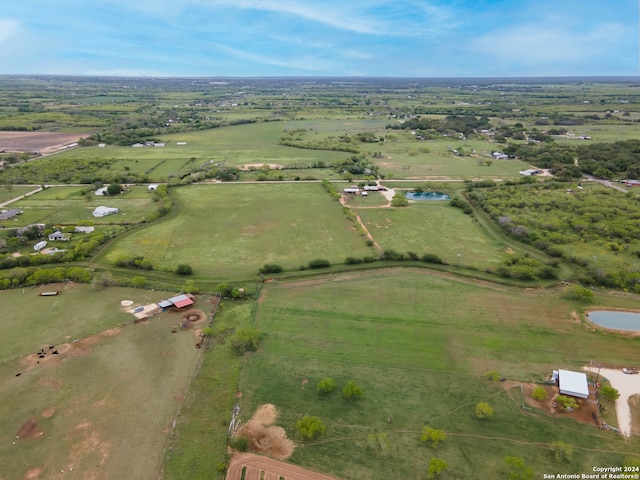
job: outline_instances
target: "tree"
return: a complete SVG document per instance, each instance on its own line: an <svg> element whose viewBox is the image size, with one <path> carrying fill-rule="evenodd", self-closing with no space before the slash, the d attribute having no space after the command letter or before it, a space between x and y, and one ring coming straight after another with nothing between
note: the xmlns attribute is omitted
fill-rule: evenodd
<svg viewBox="0 0 640 480"><path fill-rule="evenodd" d="M600 391L600 395L605 399L610 401L614 401L620 397L620 394L618 390L610 386L603 386Z"/></svg>
<svg viewBox="0 0 640 480"><path fill-rule="evenodd" d="M219 294L223 297L231 297L232 291L233 291L233 287L226 282L225 282L218 284L214 289L215 292Z"/></svg>
<svg viewBox="0 0 640 480"><path fill-rule="evenodd" d="M342 395L344 399L355 401L359 400L363 396L363 392L361 388L353 381L349 381L345 386L342 391Z"/></svg>
<svg viewBox="0 0 640 480"><path fill-rule="evenodd" d="M108 195L117 195L121 193L122 193L123 189L122 185L118 183L112 183L108 185L107 190Z"/></svg>
<svg viewBox="0 0 640 480"><path fill-rule="evenodd" d="M255 351L257 347L257 343L259 335L258 331L250 327L245 327L245 328L237 330L235 334L231 337L231 345L234 350L240 355L248 351Z"/></svg>
<svg viewBox="0 0 640 480"><path fill-rule="evenodd" d="M587 288L583 287L580 285L573 285L567 289L567 297L570 299L575 301L586 302L590 301L594 296L593 292Z"/></svg>
<svg viewBox="0 0 640 480"><path fill-rule="evenodd" d="M478 419L482 420L487 419L492 417L494 413L493 409L488 403L484 402L479 402L475 407L475 414Z"/></svg>
<svg viewBox="0 0 640 480"><path fill-rule="evenodd" d="M306 440L310 440L314 439L323 434L326 430L326 426L322 422L320 418L316 416L305 416L296 423L296 431Z"/></svg>
<svg viewBox="0 0 640 480"><path fill-rule="evenodd" d="M557 461L571 463L573 456L573 446L560 441L551 443L551 448Z"/></svg>
<svg viewBox="0 0 640 480"><path fill-rule="evenodd" d="M183 285L182 284L181 290L186 293L192 293L190 294L199 293L199 289L200 288L195 285L195 281L191 279L188 280L187 279Z"/></svg>
<svg viewBox="0 0 640 480"><path fill-rule="evenodd" d="M334 379L330 377L326 377L319 381L317 385L317 389L318 393L323 394L327 394L332 392L336 387L336 383Z"/></svg>
<svg viewBox="0 0 640 480"><path fill-rule="evenodd" d="M263 274L280 273L283 271L283 267L281 265L275 264L264 264L259 270L259 272Z"/></svg>
<svg viewBox="0 0 640 480"><path fill-rule="evenodd" d="M447 469L448 467L447 463L443 459L433 457L430 461L427 477L431 479L437 478L441 475L443 471Z"/></svg>
<svg viewBox="0 0 640 480"><path fill-rule="evenodd" d="M446 438L445 431L441 430L434 429L428 426L424 426L422 430L421 441L427 443L432 447L437 447L442 440L443 442Z"/></svg>
<svg viewBox="0 0 640 480"><path fill-rule="evenodd" d="M546 391L544 387L539 386L535 388L532 394L532 398L537 401L541 401L545 400L548 396Z"/></svg>
<svg viewBox="0 0 640 480"><path fill-rule="evenodd" d="M181 275L189 276L193 274L193 270L191 266L187 264L178 264L175 270L175 273Z"/></svg>
<svg viewBox="0 0 640 480"><path fill-rule="evenodd" d="M399 207L408 206L409 202L407 198L405 197L403 193L399 192L397 192L393 197L391 203L391 205L395 207Z"/></svg>
<svg viewBox="0 0 640 480"><path fill-rule="evenodd" d="M524 459L520 457L514 456L505 456L504 461L511 469L509 473L509 480L532 480L534 477L534 472L532 468L526 465Z"/></svg>

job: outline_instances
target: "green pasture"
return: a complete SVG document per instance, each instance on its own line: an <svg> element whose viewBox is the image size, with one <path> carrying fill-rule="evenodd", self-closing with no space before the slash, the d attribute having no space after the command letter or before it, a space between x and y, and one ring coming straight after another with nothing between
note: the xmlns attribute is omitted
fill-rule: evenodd
<svg viewBox="0 0 640 480"><path fill-rule="evenodd" d="M242 167L249 164L276 164L290 167L307 166L319 161L329 163L346 158L349 154L342 152L301 149L279 145L278 142L284 127L284 122L265 122L259 123L225 127L196 132L163 135L161 140L166 143L166 147L143 147L139 148L114 146L98 147L87 147L66 151L56 155L57 158L87 158L110 159L109 171L117 170L124 172L127 166L132 172L147 173L152 180L166 179L170 174L179 174L188 163L198 166L210 160L223 165ZM186 145L177 145L178 142L186 142Z"/></svg>
<svg viewBox="0 0 640 480"><path fill-rule="evenodd" d="M413 201L408 207L384 208L356 208L355 210L378 244L384 249L390 249L402 253L410 251L418 254L431 253L438 255L442 260L452 265L458 265L458 253L460 266L470 266L481 269L497 266L506 255L507 244L493 238L470 216L463 213L460 209L449 206L449 201Z"/></svg>
<svg viewBox="0 0 640 480"><path fill-rule="evenodd" d="M51 187L12 204L12 208L17 208L23 210L23 214L18 217L19 222L12 222L10 226L21 226L33 223L62 224L72 224L89 221L95 224L117 224L138 223L158 208L146 186L131 186L122 194L115 196L97 196L92 192L82 194L86 190L82 187ZM99 205L120 208L120 213L100 218L93 217L92 212Z"/></svg>
<svg viewBox="0 0 640 480"><path fill-rule="evenodd" d="M324 119L318 118L316 119L306 120L286 121L284 130L306 129L308 135L316 135L314 134L324 135L328 134L339 135L346 133L350 134L374 130L378 132L384 132L385 126L393 121L385 118L338 118Z"/></svg>
<svg viewBox="0 0 640 480"><path fill-rule="evenodd" d="M405 268L346 274L312 282L272 283L264 287L255 323L262 336L258 352L248 356L240 381L242 413L245 421L260 404L273 403L280 413L277 423L300 444L289 461L305 467L348 479L423 478L431 456L443 458L449 466L445 478L509 478L503 458L508 455L521 456L538 477L547 472L588 473L594 465L621 465L624 455L639 452L638 438L625 441L612 432L604 432L562 416L553 417L543 410L521 411L520 387L507 390L499 382L491 383L484 377L487 372L498 371L500 376L518 382L542 381L554 368L578 369L590 360L623 365L635 359L638 341L624 336L594 332L572 320L571 312L581 307L563 299L561 290L522 290L472 282ZM295 422L305 415L319 415L328 430L317 442L302 442L295 432ZM418 441L424 424L447 432L447 440L434 450ZM557 440L570 444L576 448L572 464L556 463L548 444ZM597 297L595 304L640 309L639 297ZM352 379L365 391L360 402L342 400L339 389ZM327 375L337 380L338 390L325 397L319 397L314 386ZM496 411L492 420L480 421L474 417L474 405L484 400ZM386 434L381 447L372 436Z"/></svg>
<svg viewBox="0 0 640 480"><path fill-rule="evenodd" d="M0 186L0 203L3 203L35 190L38 187L30 186L15 186L12 185L8 186ZM11 204L1 209L10 209L12 208Z"/></svg>
<svg viewBox="0 0 640 480"><path fill-rule="evenodd" d="M288 269L293 269L319 258L341 263L349 255L365 255L371 251L344 214L340 205L327 194L319 184L312 183L258 184L222 184L200 185L172 189L171 193L176 202L176 214L121 237L109 246L100 257L100 261L112 263L119 257L140 255L151 260L155 267L174 269L180 262L193 265L195 275L224 279L252 275L265 263L277 263Z"/></svg>
<svg viewBox="0 0 640 480"><path fill-rule="evenodd" d="M0 461L3 478L23 478L37 468L41 469L41 478L56 478L64 472L65 478L151 478L157 474L170 429L195 368L199 350L193 348L196 340L193 330L170 332L179 321L177 313L155 315L147 323L133 324L134 317L121 311L120 301L127 298L141 305L164 298L169 294L113 287L99 292L87 286L61 287L62 293L56 297L37 297L37 289L6 291L0 292L4 312L3 319L4 333L2 340L4 361L0 367L0 390L3 400L0 410ZM39 432L34 438L15 438L21 428L29 419L36 420ZM34 352L43 347L49 354L37 364ZM54 356L49 349L50 344L61 351L60 355ZM31 354L24 360L16 359L15 354ZM120 329L101 331L123 324Z"/></svg>

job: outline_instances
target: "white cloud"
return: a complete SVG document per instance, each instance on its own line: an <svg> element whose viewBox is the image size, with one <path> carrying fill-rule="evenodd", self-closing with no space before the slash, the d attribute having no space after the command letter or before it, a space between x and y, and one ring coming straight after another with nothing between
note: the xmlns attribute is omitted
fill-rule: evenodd
<svg viewBox="0 0 640 480"><path fill-rule="evenodd" d="M303 57L289 58L276 58L246 51L225 45L215 45L219 50L228 55L250 61L280 67L285 67L291 70L298 70L315 72L319 72L331 69L334 66L329 62L316 58L307 56Z"/></svg>
<svg viewBox="0 0 640 480"><path fill-rule="evenodd" d="M611 49L624 35L625 28L621 25L609 24L597 26L585 31L573 31L561 28L557 25L530 24L512 27L490 32L477 38L472 44L473 49L490 57L523 64L529 63L546 64L567 62L571 63L582 62Z"/></svg>
<svg viewBox="0 0 640 480"><path fill-rule="evenodd" d="M16 35L20 32L21 26L19 22L15 20L9 19L0 19L0 42L4 42Z"/></svg>

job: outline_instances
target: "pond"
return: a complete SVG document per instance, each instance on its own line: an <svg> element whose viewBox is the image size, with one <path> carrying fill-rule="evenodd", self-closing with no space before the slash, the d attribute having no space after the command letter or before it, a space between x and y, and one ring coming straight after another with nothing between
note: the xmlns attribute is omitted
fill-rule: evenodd
<svg viewBox="0 0 640 480"><path fill-rule="evenodd" d="M444 200L446 201L450 200L450 196L446 194L438 192L425 192L421 193L417 192L406 192L405 197L410 200L433 200L440 201Z"/></svg>
<svg viewBox="0 0 640 480"><path fill-rule="evenodd" d="M626 331L636 331L640 332L640 313L617 311L592 311L587 314L588 320L595 324L605 328Z"/></svg>

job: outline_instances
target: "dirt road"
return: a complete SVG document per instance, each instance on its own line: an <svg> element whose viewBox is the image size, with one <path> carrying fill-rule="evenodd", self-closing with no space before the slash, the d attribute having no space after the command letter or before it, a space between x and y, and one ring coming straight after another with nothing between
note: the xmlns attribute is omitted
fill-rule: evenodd
<svg viewBox="0 0 640 480"><path fill-rule="evenodd" d="M242 470L246 467L244 480L258 480L262 478L265 480L278 480L283 477L286 480L339 480L334 477L332 477L305 469L269 458L248 453L235 453L232 459L226 475L226 480L240 480L242 477Z"/></svg>

